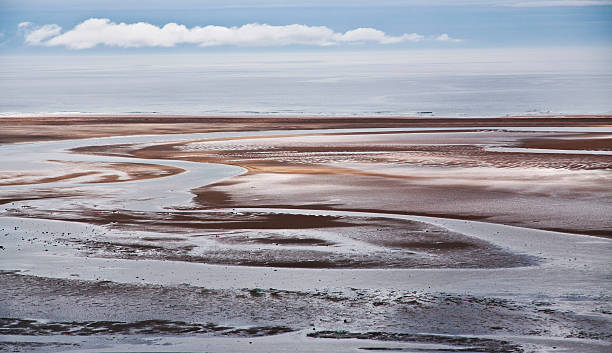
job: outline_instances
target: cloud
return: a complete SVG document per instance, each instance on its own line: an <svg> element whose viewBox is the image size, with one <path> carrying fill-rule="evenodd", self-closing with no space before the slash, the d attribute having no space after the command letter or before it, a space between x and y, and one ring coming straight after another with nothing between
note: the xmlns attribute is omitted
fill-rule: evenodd
<svg viewBox="0 0 612 353"><path fill-rule="evenodd" d="M61 31L61 27L55 24L48 25L43 26L27 32L25 36L25 42L30 45L40 45L44 41L49 38L59 35ZM29 24L26 28L30 28Z"/></svg>
<svg viewBox="0 0 612 353"><path fill-rule="evenodd" d="M612 1L602 0L545 0L541 1L527 1L515 3L509 6L516 7L544 7L567 6L591 6L612 5Z"/></svg>
<svg viewBox="0 0 612 353"><path fill-rule="evenodd" d="M63 46L72 49L86 49L101 45L127 48L134 47L171 47L176 45L191 44L205 47L225 45L240 46L269 46L302 45L327 46L348 43L364 43L393 44L405 42L418 42L426 39L425 36L415 33L392 36L373 28L358 28L341 33L324 26L311 26L296 24L277 26L253 23L237 27L229 27L209 25L203 27L197 26L189 28L181 24L169 23L161 27L143 22L129 24L112 22L108 19L100 18L90 18L77 25L72 29L62 33L58 25L50 24L34 28L32 24L26 22L19 24L19 28L25 30L25 42L30 45ZM438 40L449 41L459 41L444 34L437 37Z"/></svg>
<svg viewBox="0 0 612 353"><path fill-rule="evenodd" d="M371 28L359 28L347 31L343 34L334 34L334 39L338 42L364 42L366 41L377 42L381 44L393 44L407 41L416 42L424 40L424 36L414 33L395 37L386 35L385 32Z"/></svg>
<svg viewBox="0 0 612 353"><path fill-rule="evenodd" d="M435 38L435 40L445 42L454 42L454 43L463 41L461 39L451 38L448 34L444 33Z"/></svg>

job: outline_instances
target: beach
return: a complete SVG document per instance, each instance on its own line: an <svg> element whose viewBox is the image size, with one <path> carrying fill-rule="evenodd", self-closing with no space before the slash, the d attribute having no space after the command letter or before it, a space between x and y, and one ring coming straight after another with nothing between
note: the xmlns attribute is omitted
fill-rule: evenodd
<svg viewBox="0 0 612 353"><path fill-rule="evenodd" d="M612 253L612 115L552 115L485 117L375 116L261 116L93 115L0 117L0 278L1 348L16 351L162 351L166 350L279 351L290 345L295 352L385 350L389 351L560 352L606 352L612 339L612 308L609 263Z"/></svg>

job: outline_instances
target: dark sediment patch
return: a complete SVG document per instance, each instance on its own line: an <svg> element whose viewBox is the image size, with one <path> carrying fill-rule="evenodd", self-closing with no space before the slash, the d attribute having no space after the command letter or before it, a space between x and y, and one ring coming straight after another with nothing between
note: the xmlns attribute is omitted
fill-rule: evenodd
<svg viewBox="0 0 612 353"><path fill-rule="evenodd" d="M223 332L222 335L226 336L249 337L254 337L267 336L285 333L295 331L289 327L279 326L265 326L263 327L257 327L236 329L229 331Z"/></svg>
<svg viewBox="0 0 612 353"><path fill-rule="evenodd" d="M322 246L327 246L334 245L335 243L323 239L304 237L291 237L269 236L260 237L258 236L228 236L219 239L219 242L231 244L249 244L247 243L260 244L285 245L299 245Z"/></svg>
<svg viewBox="0 0 612 353"><path fill-rule="evenodd" d="M49 234L54 240L75 246L89 256L109 258L168 260L176 261L226 265L296 268L500 268L536 265L540 260L536 257L514 253L478 239L425 223L394 219L282 214L278 213L272 214L260 212L135 212L102 210L85 212L55 211L52 219L84 222L105 225L112 228L154 231L180 235L180 240L157 235L131 238L100 234ZM14 216L43 217L48 213L43 210L26 210L27 213L13 212ZM338 247L352 248L350 251L337 250ZM203 243L197 238L208 238Z"/></svg>
<svg viewBox="0 0 612 353"><path fill-rule="evenodd" d="M26 201L33 200L41 200L59 198L82 197L87 196L91 196L81 191L71 190L44 189L40 189L33 192L27 194L14 192L15 193L9 193L3 194L0 198L0 205L4 204L8 204L16 202Z"/></svg>
<svg viewBox="0 0 612 353"><path fill-rule="evenodd" d="M231 204L231 195L227 192L216 190L212 190L205 188L199 188L194 191L196 194L192 201L201 206L214 208L227 206Z"/></svg>
<svg viewBox="0 0 612 353"><path fill-rule="evenodd" d="M392 241L390 242L386 242L385 244L390 247L394 247L406 249L422 249L447 251L449 250L466 249L475 247L477 245L466 242L455 241L447 242L440 242L432 241L428 242L408 241Z"/></svg>
<svg viewBox="0 0 612 353"><path fill-rule="evenodd" d="M612 229L572 229L552 227L546 227L541 229L552 231L566 233L580 234L593 236L607 238L612 238Z"/></svg>
<svg viewBox="0 0 612 353"><path fill-rule="evenodd" d="M332 269L337 268L502 268L530 266L537 264L540 260L530 256L514 254L494 247L482 248L467 244L462 244L462 248L457 248L456 243L446 246L433 243L422 246L419 250L428 250L426 254L414 252L406 249L391 251L373 251L354 254L319 250L297 249L284 249L279 244L279 248L269 249L250 248L246 249L200 249L197 255L190 253L196 247L191 245L175 246L166 246L131 243L108 242L88 240L71 241L81 246L81 250L90 256L109 258L138 259L150 259L225 265L267 267ZM431 256L439 251L440 256Z"/></svg>
<svg viewBox="0 0 612 353"><path fill-rule="evenodd" d="M181 321L159 320L147 320L132 322L104 321L62 322L42 321L12 318L0 318L0 334L7 335L69 335L79 336L102 335L167 335L190 334L211 334L220 333L225 336L236 336L247 337L266 336L295 331L293 329L283 326L276 326L254 327L237 329L232 327L220 326L210 323L203 324L197 323L189 323Z"/></svg>
<svg viewBox="0 0 612 353"><path fill-rule="evenodd" d="M56 350L63 349L74 349L80 346L74 343L52 342L39 342L17 341L0 341L0 351L5 352L30 352L41 349L39 350L47 351L50 349Z"/></svg>
<svg viewBox="0 0 612 353"><path fill-rule="evenodd" d="M427 351L462 352L488 352L513 353L524 352L520 346L504 340L500 340L484 338L441 335L415 334L384 332L376 332L356 333L344 331L318 331L320 332L309 333L308 337L318 338L339 339L362 339L393 342L403 342L433 344L444 344L456 347L447 349L427 349ZM392 349L386 349L382 348L361 348L367 350L394 350Z"/></svg>
<svg viewBox="0 0 612 353"><path fill-rule="evenodd" d="M307 329L317 335L327 335L331 338L351 337L385 340L436 340L410 336L426 332L433 335L451 336L466 335L517 335L563 337L586 337L598 340L609 340L609 314L587 313L581 314L556 310L558 298L541 296L539 301L522 303L498 298L452 294L391 290L384 291L352 288L343 290L319 289L296 291L269 288L215 289L185 285L165 286L149 284L122 284L105 281L91 281L43 278L11 273L0 273L0 317L6 318L0 328L24 335L31 334L90 334L137 332L144 334L180 334L223 335L230 332L238 336L283 333L289 328L296 330ZM609 304L609 298L580 298L594 302L592 308L604 307Z"/></svg>
<svg viewBox="0 0 612 353"><path fill-rule="evenodd" d="M152 242L161 242L159 241L168 242L179 242L184 241L187 239L176 237L144 237L140 239L142 240Z"/></svg>
<svg viewBox="0 0 612 353"><path fill-rule="evenodd" d="M341 227L349 227L354 224L343 221L340 216L297 215L265 213L213 212L190 213L176 212L138 212L126 210L115 210L87 209L83 208L79 210L57 210L48 213L43 210L33 210L27 213L19 213L15 210L15 215L26 217L39 217L57 220L80 222L101 225L113 224L116 228L127 229L143 229L172 232L184 232L188 230L233 230L254 229L258 230L273 229L303 229Z"/></svg>
<svg viewBox="0 0 612 353"><path fill-rule="evenodd" d="M526 148L547 149L572 150L601 150L608 151L612 150L612 139L606 136L610 134L601 134L591 133L593 134L571 135L562 139L555 139L551 138L541 139L522 139L518 147Z"/></svg>

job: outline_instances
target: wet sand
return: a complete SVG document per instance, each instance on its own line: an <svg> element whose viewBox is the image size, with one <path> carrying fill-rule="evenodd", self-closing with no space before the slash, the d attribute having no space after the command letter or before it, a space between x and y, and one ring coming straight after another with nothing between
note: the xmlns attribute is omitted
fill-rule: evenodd
<svg viewBox="0 0 612 353"><path fill-rule="evenodd" d="M583 149L612 150L612 140L603 138L607 133L585 133L581 134L495 131L436 132L333 134L248 138L175 143L113 153L140 158L173 159L236 165L248 169L248 174L193 191L198 195L194 200L202 207L260 207L287 208L298 207L366 211L412 214L469 219L485 219L489 221L535 228L612 237L612 226L607 215L612 212L608 202L612 196L609 186L612 180L608 171L612 166L612 155L512 153L489 152L484 146L527 146L551 149L561 137L583 142ZM105 153L103 145L96 150L80 149L79 152Z"/></svg>
<svg viewBox="0 0 612 353"><path fill-rule="evenodd" d="M103 183L144 180L149 179L174 175L185 172L183 169L174 167L153 164L133 163L89 163L48 160L48 162L54 162L62 166L57 172L49 172L41 173L37 171L25 172L16 173L12 175L5 175L0 185L5 186L43 184L70 180L89 176L88 180L79 180L80 183ZM62 170L71 170L67 173L63 173ZM56 174L53 177L49 174Z"/></svg>
<svg viewBox="0 0 612 353"><path fill-rule="evenodd" d="M612 255L612 202L612 116L477 118L473 119L316 117L278 118L134 116L0 118L0 149L30 156L27 165L5 154L0 186L3 285L0 329L6 349L48 351L106 347L130 350L155 342L191 351L205 343L229 351L245 351L245 347L277 351L287 339L303 342L299 351L330 350L354 352L380 349L440 351L457 350L514 352L529 351L605 351L612 325L606 258ZM98 307L91 316L85 309L90 301ZM127 138L90 138L141 134ZM248 337L232 344L227 337ZM215 271L230 271L218 278Z"/></svg>
<svg viewBox="0 0 612 353"><path fill-rule="evenodd" d="M0 119L2 130L0 137L0 144L6 143L57 140L80 138L103 137L122 135L162 134L231 131L260 131L271 130L367 128L420 127L485 126L593 126L610 125L610 115L534 116L522 116L478 118L380 117L306 117L284 116L266 117L202 116L126 115L105 116L89 115L87 116L43 116L21 117L4 117Z"/></svg>

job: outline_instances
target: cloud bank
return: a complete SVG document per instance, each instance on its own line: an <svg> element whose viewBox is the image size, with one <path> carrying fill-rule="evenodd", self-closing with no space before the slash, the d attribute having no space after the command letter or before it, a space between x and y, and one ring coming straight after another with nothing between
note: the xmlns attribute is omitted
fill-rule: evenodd
<svg viewBox="0 0 612 353"><path fill-rule="evenodd" d="M161 27L143 22L129 24L112 22L104 18L90 18L77 25L72 29L62 33L61 27L53 23L37 27L28 22L21 22L18 27L24 32L25 43L30 45L55 46L62 46L72 49L86 49L101 45L126 48L149 47L171 47L176 45L191 44L206 47L226 45L237 46L270 46L303 45L326 46L351 43L364 43L393 44L405 42L418 42L429 39L448 42L456 42L461 41L444 34L431 38L415 33L392 36L373 28L359 28L343 32L336 32L325 26L311 26L296 24L277 26L253 23L237 27L229 27L209 25L203 27L197 26L189 28L181 24L169 23Z"/></svg>

